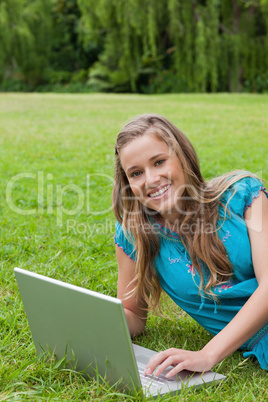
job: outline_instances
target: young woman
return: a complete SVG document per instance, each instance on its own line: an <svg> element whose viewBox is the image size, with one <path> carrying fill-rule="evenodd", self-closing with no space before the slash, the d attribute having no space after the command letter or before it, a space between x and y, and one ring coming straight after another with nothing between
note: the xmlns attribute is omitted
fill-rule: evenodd
<svg viewBox="0 0 268 402"><path fill-rule="evenodd" d="M264 370L268 367L268 193L256 176L248 172L236 171L206 182L201 175L197 156L188 139L168 120L158 115L141 115L127 124L119 134L115 147L115 184L113 192L114 213L117 219L115 241L119 269L118 284L118 297L122 299L131 336L140 334L145 326L148 309L158 306L161 288L185 311L214 336L202 350L191 351L173 348L158 353L148 363L144 374L160 374L169 366L173 366L166 377L170 377L184 369L202 372L208 370L239 348L245 350L244 357L255 356Z"/></svg>

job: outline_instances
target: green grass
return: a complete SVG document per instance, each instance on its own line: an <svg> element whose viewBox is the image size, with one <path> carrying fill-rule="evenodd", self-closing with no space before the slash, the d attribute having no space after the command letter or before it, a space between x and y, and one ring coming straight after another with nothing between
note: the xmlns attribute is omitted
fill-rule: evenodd
<svg viewBox="0 0 268 402"><path fill-rule="evenodd" d="M0 94L0 195L0 323L1 327L0 344L0 400L65 400L132 401L142 400L141 394L130 396L117 392L106 384L102 385L95 380L85 379L81 374L59 366L56 361L42 357L37 358L13 273L13 267L18 266L84 287L111 295L116 296L117 272L113 241L114 219L111 209L114 143L118 132L125 122L134 115L149 112L160 113L177 125L192 141L198 153L203 174L207 178L235 169L248 169L268 180L268 96L250 95L176 95L154 96L126 95L80 95ZM245 360L240 352L236 352L215 368L228 377L225 382L195 390L184 389L180 397L182 401L259 401L268 400L268 376L253 360ZM166 309L169 319L150 315L144 334L134 340L139 344L158 350L173 346L189 348L195 350L202 347L210 338L209 334L177 308L172 309L170 303ZM165 397L165 400L176 400L176 397ZM25 216L25 210L32 212Z"/></svg>

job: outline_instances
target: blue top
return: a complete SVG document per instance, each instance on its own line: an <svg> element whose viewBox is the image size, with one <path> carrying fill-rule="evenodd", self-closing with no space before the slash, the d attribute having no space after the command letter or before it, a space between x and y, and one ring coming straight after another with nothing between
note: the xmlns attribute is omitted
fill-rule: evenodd
<svg viewBox="0 0 268 402"><path fill-rule="evenodd" d="M218 222L221 227L218 233L228 252L234 271L231 279L214 288L213 291L218 299L218 303L199 292L200 277L192 265L189 255L177 233L170 230L155 222L154 226L158 229L160 241L160 250L155 260L155 267L163 290L186 312L209 332L214 335L224 328L232 319L256 289L258 285L255 275L252 260L251 248L244 216L246 210L259 195L261 191L268 195L260 180L249 177L240 180L228 188L220 201L225 205L229 199L228 208L231 216L227 213L225 221L222 219L224 215L223 208L219 209L220 218ZM256 356L262 368L268 369L268 324L240 348L248 351L244 353L244 357ZM131 258L135 260L134 245L126 237L120 224L116 222L116 228L115 243ZM204 266L205 281L207 271Z"/></svg>

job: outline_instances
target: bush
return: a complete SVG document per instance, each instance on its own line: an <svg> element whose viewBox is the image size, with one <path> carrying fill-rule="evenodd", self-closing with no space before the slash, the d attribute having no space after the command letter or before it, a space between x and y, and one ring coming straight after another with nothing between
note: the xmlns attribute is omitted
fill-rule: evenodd
<svg viewBox="0 0 268 402"><path fill-rule="evenodd" d="M44 93L48 92L61 93L90 93L95 92L85 83L77 83L69 82L71 83L63 84L59 84L51 85L53 84L42 85L38 87L35 88L35 91Z"/></svg>
<svg viewBox="0 0 268 402"><path fill-rule="evenodd" d="M71 82L74 83L86 83L86 82L88 78L88 70L86 69L81 69L77 71L76 70L73 74L72 72Z"/></svg>
<svg viewBox="0 0 268 402"><path fill-rule="evenodd" d="M29 89L27 85L24 81L15 79L10 79L8 80L4 80L0 85L0 91L3 92L25 92L29 91Z"/></svg>
<svg viewBox="0 0 268 402"><path fill-rule="evenodd" d="M106 66L98 62L93 65L89 71L89 78L87 84L92 91L99 92L126 92L130 91L129 78L126 73L119 69L113 71L109 70Z"/></svg>
<svg viewBox="0 0 268 402"><path fill-rule="evenodd" d="M67 71L59 70L61 71L55 71L51 70L48 74L48 80L49 84L55 85L56 84L66 84L70 82L72 74L71 72Z"/></svg>
<svg viewBox="0 0 268 402"><path fill-rule="evenodd" d="M176 93L182 93L180 92L186 93L191 91L185 79L181 78L178 73L172 70L166 70L159 72L152 76L149 80L147 85L141 86L141 92L149 94L155 94Z"/></svg>
<svg viewBox="0 0 268 402"><path fill-rule="evenodd" d="M246 92L261 93L268 93L268 71L263 74L259 75L256 76L254 80L250 81L251 80L246 80L244 84L244 89Z"/></svg>

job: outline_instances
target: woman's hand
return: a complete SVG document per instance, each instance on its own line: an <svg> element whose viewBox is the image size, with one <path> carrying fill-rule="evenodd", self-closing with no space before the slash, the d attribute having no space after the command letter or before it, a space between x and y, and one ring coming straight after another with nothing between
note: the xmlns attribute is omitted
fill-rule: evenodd
<svg viewBox="0 0 268 402"><path fill-rule="evenodd" d="M156 376L160 375L166 368L170 366L175 366L166 375L167 379L171 377L183 370L195 371L200 372L204 372L210 370L213 366L212 359L205 350L197 351L189 351L175 348L171 348L156 354L150 360L145 369L144 374L147 375L151 375L155 371Z"/></svg>

